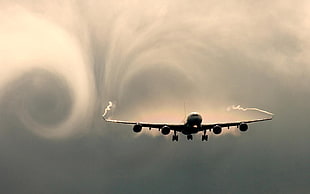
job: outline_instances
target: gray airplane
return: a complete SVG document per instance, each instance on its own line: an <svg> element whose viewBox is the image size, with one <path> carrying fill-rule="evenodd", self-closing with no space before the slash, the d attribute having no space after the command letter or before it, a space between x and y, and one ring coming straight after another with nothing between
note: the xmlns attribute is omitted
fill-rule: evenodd
<svg viewBox="0 0 310 194"><path fill-rule="evenodd" d="M248 130L248 124L251 123L270 120L272 119L272 117L260 119L240 121L233 122L219 123L205 123L207 124L202 123L202 116L196 112L191 112L187 117L186 121L183 123L154 123L140 122L126 121L106 119L103 115L103 119L108 122L116 123L133 125L133 131L137 133L141 132L142 128L145 127L150 129L154 128L159 130L164 135L168 135L172 130L174 133L172 137L172 141L178 141L178 137L177 132L180 132L187 136L188 141L193 139L192 133L193 135L199 132L203 132L202 141L207 141L209 136L205 133L209 130L210 132L212 128L213 134L221 134L223 126L229 128L229 127L236 126L240 131L244 132Z"/></svg>

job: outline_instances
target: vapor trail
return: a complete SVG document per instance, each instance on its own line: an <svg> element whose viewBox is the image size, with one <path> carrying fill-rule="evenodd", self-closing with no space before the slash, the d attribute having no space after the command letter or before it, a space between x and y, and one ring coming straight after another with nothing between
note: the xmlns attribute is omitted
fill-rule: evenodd
<svg viewBox="0 0 310 194"><path fill-rule="evenodd" d="M102 116L104 118L108 112L109 110L110 112L111 108L113 105L111 101L109 101L109 103L107 107L106 107L104 112Z"/></svg>
<svg viewBox="0 0 310 194"><path fill-rule="evenodd" d="M256 108L255 107L251 108L243 108L239 105L236 106L234 105L231 106L226 109L229 111L232 109L234 110L249 111L256 111L266 114L271 115L273 116L274 114L270 112Z"/></svg>

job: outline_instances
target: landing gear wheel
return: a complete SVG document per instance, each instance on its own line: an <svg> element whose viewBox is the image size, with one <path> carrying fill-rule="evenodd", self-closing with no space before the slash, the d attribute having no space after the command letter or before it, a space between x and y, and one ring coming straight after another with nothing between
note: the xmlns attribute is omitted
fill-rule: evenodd
<svg viewBox="0 0 310 194"><path fill-rule="evenodd" d="M202 135L202 141L208 141L208 135Z"/></svg>
<svg viewBox="0 0 310 194"><path fill-rule="evenodd" d="M172 141L178 141L178 136L176 131L174 131L174 135L172 137Z"/></svg>
<svg viewBox="0 0 310 194"><path fill-rule="evenodd" d="M187 135L187 140L192 140L193 138L193 136L191 135Z"/></svg>
<svg viewBox="0 0 310 194"><path fill-rule="evenodd" d="M206 135L206 130L204 130L204 134L202 136L202 141L208 141L208 135Z"/></svg>
<svg viewBox="0 0 310 194"><path fill-rule="evenodd" d="M178 141L178 136L177 135L173 135L172 137L172 141Z"/></svg>

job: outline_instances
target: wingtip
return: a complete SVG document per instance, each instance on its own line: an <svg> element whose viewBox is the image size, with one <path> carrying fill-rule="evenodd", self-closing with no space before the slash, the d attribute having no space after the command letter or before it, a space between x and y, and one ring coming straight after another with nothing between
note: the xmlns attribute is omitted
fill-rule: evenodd
<svg viewBox="0 0 310 194"><path fill-rule="evenodd" d="M272 113L271 113L269 117L266 117L266 120L272 120L273 119L275 115Z"/></svg>
<svg viewBox="0 0 310 194"><path fill-rule="evenodd" d="M103 114L102 116L103 120L106 122L113 122L116 121L108 118L106 118Z"/></svg>
<svg viewBox="0 0 310 194"><path fill-rule="evenodd" d="M272 120L274 117L274 115L270 116L272 117L265 118L268 120Z"/></svg>

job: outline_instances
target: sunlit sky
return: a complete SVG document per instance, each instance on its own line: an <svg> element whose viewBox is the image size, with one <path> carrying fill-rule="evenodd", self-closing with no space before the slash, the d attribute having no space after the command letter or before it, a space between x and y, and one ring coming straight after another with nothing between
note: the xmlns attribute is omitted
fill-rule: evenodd
<svg viewBox="0 0 310 194"><path fill-rule="evenodd" d="M309 140L310 54L310 3L306 1L280 0L274 1L198 0L194 1L182 0L158 1L142 0L85 1L77 0L61 1L5 0L0 2L0 110L0 192L5 193L224 193L309 193L310 168ZM179 142L171 142L171 134L163 137L158 130L145 130L139 135L132 132L132 127L105 123L101 116L109 101L113 102L113 108L107 115L114 119L157 122L182 122L187 114L194 111L200 113L206 123L261 118L269 116L261 112L253 111L227 110L233 105L239 105L244 108L258 108L275 114L273 121L251 124L248 132L240 133L237 129L225 130L224 135L211 135L208 142L201 142L201 134L194 135L193 141L188 141L180 134Z"/></svg>

